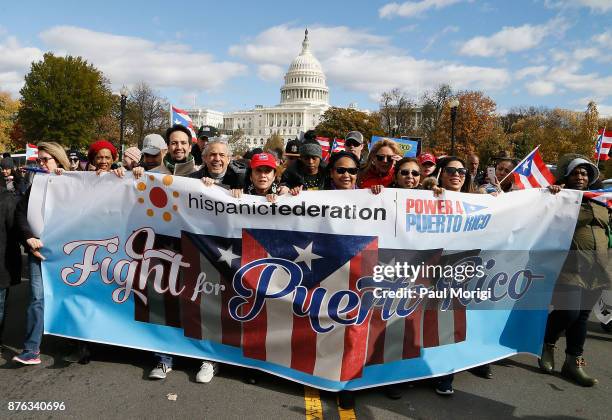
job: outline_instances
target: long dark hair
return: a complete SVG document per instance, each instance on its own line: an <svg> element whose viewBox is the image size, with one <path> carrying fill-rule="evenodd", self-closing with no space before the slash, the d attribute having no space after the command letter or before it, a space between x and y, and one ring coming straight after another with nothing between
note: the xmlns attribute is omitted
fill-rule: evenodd
<svg viewBox="0 0 612 420"><path fill-rule="evenodd" d="M327 167L326 177L324 185L324 189L327 190L333 189L332 186L331 172L334 167L336 162L342 158L346 157L352 159L355 163L356 167L359 168L359 159L353 153L346 151L339 151L341 152L333 153L330 158L328 162Z"/></svg>
<svg viewBox="0 0 612 420"><path fill-rule="evenodd" d="M467 169L466 165L464 160L458 157L454 156L444 156L446 157L439 158L436 164L436 170L430 175L438 180L438 186L442 187L441 186L440 173L441 175L442 170L452 162L456 161L461 163L463 167ZM461 188L460 192L464 192L467 193L471 192L471 174L467 171L464 182Z"/></svg>

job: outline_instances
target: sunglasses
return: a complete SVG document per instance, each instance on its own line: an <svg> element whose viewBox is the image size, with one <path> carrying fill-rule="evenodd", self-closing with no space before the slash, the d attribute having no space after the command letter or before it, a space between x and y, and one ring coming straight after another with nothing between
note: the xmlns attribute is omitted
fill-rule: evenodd
<svg viewBox="0 0 612 420"><path fill-rule="evenodd" d="M335 167L334 170L340 175L342 175L346 173L347 172L351 175L357 175L359 169L355 167L348 168L346 167Z"/></svg>
<svg viewBox="0 0 612 420"><path fill-rule="evenodd" d="M38 164L42 163L46 164L49 160L50 161L55 159L52 157L47 157L43 158L37 158L36 161Z"/></svg>
<svg viewBox="0 0 612 420"><path fill-rule="evenodd" d="M416 170L411 170L403 169L399 171L400 175L405 176L407 176L411 174L414 177L418 177L422 174L420 172Z"/></svg>
<svg viewBox="0 0 612 420"><path fill-rule="evenodd" d="M467 169L463 168L448 167L444 167L443 171L450 176L457 174L461 177L465 177L467 173Z"/></svg>
<svg viewBox="0 0 612 420"><path fill-rule="evenodd" d="M356 147L358 147L362 144L358 142L353 140L349 140L344 144L347 146Z"/></svg>
<svg viewBox="0 0 612 420"><path fill-rule="evenodd" d="M376 155L376 159L380 162L391 162L393 156L389 155Z"/></svg>
<svg viewBox="0 0 612 420"><path fill-rule="evenodd" d="M70 160L69 158L70 162L78 162L79 160L79 158L70 158Z"/></svg>

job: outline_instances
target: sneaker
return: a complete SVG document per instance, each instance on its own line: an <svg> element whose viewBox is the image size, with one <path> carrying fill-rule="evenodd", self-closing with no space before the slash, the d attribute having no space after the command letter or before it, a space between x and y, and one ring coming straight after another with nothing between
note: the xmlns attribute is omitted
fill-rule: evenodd
<svg viewBox="0 0 612 420"><path fill-rule="evenodd" d="M164 363L160 362L156 365L156 367L152 369L149 375L149 379L165 379L167 375L167 373L172 371L172 368Z"/></svg>
<svg viewBox="0 0 612 420"><path fill-rule="evenodd" d="M437 383L435 390L437 394L446 396L454 394L454 390L451 382L447 380L442 380Z"/></svg>
<svg viewBox="0 0 612 420"><path fill-rule="evenodd" d="M196 376L196 382L201 383L209 383L217 372L218 370L218 364L215 362L207 361L203 361L199 371Z"/></svg>
<svg viewBox="0 0 612 420"><path fill-rule="evenodd" d="M69 363L76 363L85 364L89 363L91 354L90 353L89 347L85 344L80 343L69 353L63 356L62 360Z"/></svg>
<svg viewBox="0 0 612 420"><path fill-rule="evenodd" d="M24 350L21 354L17 355L12 358L12 361L25 365L34 365L41 364L40 353L38 352L33 352Z"/></svg>

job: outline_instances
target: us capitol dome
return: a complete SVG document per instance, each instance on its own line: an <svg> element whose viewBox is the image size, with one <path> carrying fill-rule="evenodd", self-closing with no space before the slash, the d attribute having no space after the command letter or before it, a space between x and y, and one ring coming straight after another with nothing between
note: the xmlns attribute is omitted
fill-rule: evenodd
<svg viewBox="0 0 612 420"><path fill-rule="evenodd" d="M301 51L291 63L284 77L284 83L280 89L280 104L273 106L256 105L253 109L224 114L223 128L231 133L242 129L247 145L253 147L262 146L271 135L277 133L283 138L285 142L298 136L302 133L314 128L319 122L320 118L329 107L329 90L326 84L326 78L319 61L311 52L307 29L306 29Z"/></svg>

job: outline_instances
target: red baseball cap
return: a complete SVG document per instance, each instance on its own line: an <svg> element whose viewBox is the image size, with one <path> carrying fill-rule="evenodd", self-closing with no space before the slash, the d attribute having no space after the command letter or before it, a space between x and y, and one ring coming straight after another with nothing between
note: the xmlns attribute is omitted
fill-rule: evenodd
<svg viewBox="0 0 612 420"><path fill-rule="evenodd" d="M436 159L434 155L429 153L426 153L419 155L418 160L420 164L424 164L426 162L430 162L434 164L436 164Z"/></svg>
<svg viewBox="0 0 612 420"><path fill-rule="evenodd" d="M253 169L257 167L263 166L267 166L276 169L277 165L276 159L273 154L267 153L260 153L252 156L250 164L250 168Z"/></svg>

